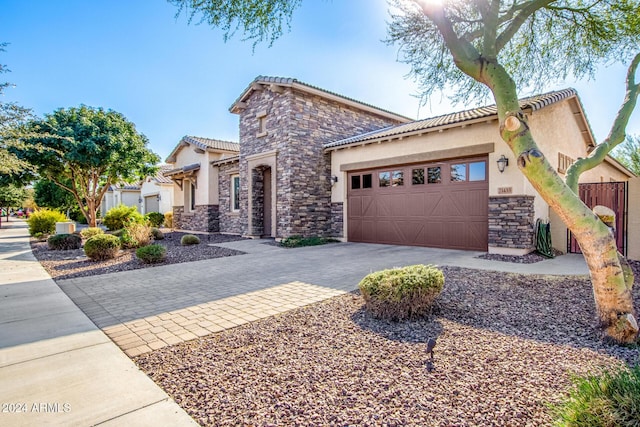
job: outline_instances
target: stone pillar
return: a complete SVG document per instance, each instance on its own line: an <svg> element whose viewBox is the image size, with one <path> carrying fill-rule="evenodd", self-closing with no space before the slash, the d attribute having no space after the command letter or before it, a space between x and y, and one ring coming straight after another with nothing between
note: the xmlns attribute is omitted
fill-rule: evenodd
<svg viewBox="0 0 640 427"><path fill-rule="evenodd" d="M534 244L534 196L493 196L489 198L488 230L488 245L489 253L512 255L524 255L531 252L535 249Z"/></svg>

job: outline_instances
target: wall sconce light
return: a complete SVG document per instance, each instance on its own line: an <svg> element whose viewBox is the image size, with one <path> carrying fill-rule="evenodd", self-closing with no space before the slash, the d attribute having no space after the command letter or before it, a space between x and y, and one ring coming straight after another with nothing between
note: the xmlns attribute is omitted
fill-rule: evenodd
<svg viewBox="0 0 640 427"><path fill-rule="evenodd" d="M140 196L138 199L138 203L141 204L143 200Z"/></svg>
<svg viewBox="0 0 640 427"><path fill-rule="evenodd" d="M332 185L338 182L338 177L336 176L331 176L330 180L331 180Z"/></svg>
<svg viewBox="0 0 640 427"><path fill-rule="evenodd" d="M161 196L159 193L157 196L157 200L158 202L161 201Z"/></svg>
<svg viewBox="0 0 640 427"><path fill-rule="evenodd" d="M503 173L506 167L508 166L509 162L508 158L506 158L504 154L497 160L498 169L500 173Z"/></svg>

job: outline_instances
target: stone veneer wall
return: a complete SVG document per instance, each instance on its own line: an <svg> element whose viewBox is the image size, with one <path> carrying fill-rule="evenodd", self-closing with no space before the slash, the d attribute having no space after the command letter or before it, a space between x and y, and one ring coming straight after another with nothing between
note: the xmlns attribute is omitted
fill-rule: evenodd
<svg viewBox="0 0 640 427"><path fill-rule="evenodd" d="M239 234L243 233L241 222L241 211L232 212L231 207L232 207L231 192L232 189L231 176L238 173L238 162L225 164L219 167L219 225L219 231L227 233ZM243 196L241 192L241 198Z"/></svg>
<svg viewBox="0 0 640 427"><path fill-rule="evenodd" d="M282 93L274 93L265 86L262 90L254 91L246 103L246 107L240 114L240 174L243 197L241 201L242 230L250 233L258 230L248 230L248 203L247 198L249 174L247 156L276 150L276 171L270 171L276 174L276 211L271 214L277 218L275 234L278 238L296 235L333 235L331 200L330 165L330 155L323 152L324 143L397 124L398 122L375 114L362 111L337 102L286 87ZM257 136L259 121L256 115L261 112L267 112L265 120L267 136ZM260 213L254 208L254 216Z"/></svg>
<svg viewBox="0 0 640 427"><path fill-rule="evenodd" d="M335 203L331 203L331 237L344 237L343 234L344 217L343 202L337 202Z"/></svg>
<svg viewBox="0 0 640 427"><path fill-rule="evenodd" d="M204 232L219 232L219 220L218 205L196 205L194 213L185 213L183 206L173 206L174 220L174 228L176 229L197 231Z"/></svg>
<svg viewBox="0 0 640 427"><path fill-rule="evenodd" d="M534 196L522 196L495 196L489 198L488 229L488 246L516 249L534 250Z"/></svg>

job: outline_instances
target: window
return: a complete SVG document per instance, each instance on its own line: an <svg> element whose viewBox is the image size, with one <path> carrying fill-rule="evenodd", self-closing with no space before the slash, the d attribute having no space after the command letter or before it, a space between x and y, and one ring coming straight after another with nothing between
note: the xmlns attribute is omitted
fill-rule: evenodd
<svg viewBox="0 0 640 427"><path fill-rule="evenodd" d="M483 160L479 162L473 162L469 163L469 181L486 181L486 164Z"/></svg>
<svg viewBox="0 0 640 427"><path fill-rule="evenodd" d="M403 186L404 184L404 172L402 171L393 171L392 174L392 186L396 187L397 186Z"/></svg>
<svg viewBox="0 0 640 427"><path fill-rule="evenodd" d="M455 164L451 165L451 176L450 178L452 182L457 182L466 181L466 164Z"/></svg>
<svg viewBox="0 0 640 427"><path fill-rule="evenodd" d="M231 178L232 187L231 192L232 199L231 200L232 204L231 205L231 211L240 211L240 179L239 175L233 175Z"/></svg>
<svg viewBox="0 0 640 427"><path fill-rule="evenodd" d="M185 181L186 188L184 193L185 203L184 202L185 207L185 211L191 212L195 211L195 198L196 188L194 183L190 181Z"/></svg>
<svg viewBox="0 0 640 427"><path fill-rule="evenodd" d="M391 184L391 173L389 172L380 172L379 175L379 187L389 187Z"/></svg>
<svg viewBox="0 0 640 427"><path fill-rule="evenodd" d="M421 185L425 183L424 176L424 169L420 168L421 169L413 169L412 172L412 185Z"/></svg>
<svg viewBox="0 0 640 427"><path fill-rule="evenodd" d="M427 181L430 185L431 184L441 183L441 167L439 166L437 167L428 167L427 170Z"/></svg>
<svg viewBox="0 0 640 427"><path fill-rule="evenodd" d="M362 176L362 187L363 189L367 189L372 188L372 174L365 174L363 175Z"/></svg>
<svg viewBox="0 0 640 427"><path fill-rule="evenodd" d="M258 122L257 137L262 137L267 135L266 121L267 113L267 112L268 111L264 110L259 112L255 116Z"/></svg>
<svg viewBox="0 0 640 427"><path fill-rule="evenodd" d="M360 189L361 187L361 177L358 175L353 175L355 176L351 176L351 189Z"/></svg>

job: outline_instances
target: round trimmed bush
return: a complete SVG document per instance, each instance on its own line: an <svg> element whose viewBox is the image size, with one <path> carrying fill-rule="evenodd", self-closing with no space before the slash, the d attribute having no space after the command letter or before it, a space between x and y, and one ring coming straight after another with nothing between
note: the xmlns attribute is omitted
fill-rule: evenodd
<svg viewBox="0 0 640 427"><path fill-rule="evenodd" d="M136 250L136 257L145 263L149 264L161 262L166 258L166 254L167 250L164 246L157 244L151 244L153 245L144 246Z"/></svg>
<svg viewBox="0 0 640 427"><path fill-rule="evenodd" d="M191 234L187 234L183 236L182 235L181 242L180 240L181 245L193 245L198 244L200 243L200 239L196 236Z"/></svg>
<svg viewBox="0 0 640 427"><path fill-rule="evenodd" d="M101 228L97 227L89 227L84 229L83 228L80 232L80 236L81 234L82 238L87 239L96 235L100 234L104 234L104 232Z"/></svg>
<svg viewBox="0 0 640 427"><path fill-rule="evenodd" d="M33 236L37 233L48 234L54 234L56 227L56 222L64 222L68 221L67 217L59 211L46 209L41 209L32 213L27 221L29 229L29 234Z"/></svg>
<svg viewBox="0 0 640 427"><path fill-rule="evenodd" d="M82 239L79 235L73 234L60 234L49 237L47 241L49 249L54 250L69 250L78 249L81 247Z"/></svg>
<svg viewBox="0 0 640 427"><path fill-rule="evenodd" d="M150 233L154 240L163 240L164 238L164 234L157 228L151 228Z"/></svg>
<svg viewBox="0 0 640 427"><path fill-rule="evenodd" d="M86 256L93 260L103 260L115 258L120 248L120 239L114 235L108 234L99 234L90 238L85 242L84 249Z"/></svg>
<svg viewBox="0 0 640 427"><path fill-rule="evenodd" d="M165 218L166 217L162 214L158 212L150 212L145 215L145 218L148 222L151 227L161 227L164 222Z"/></svg>
<svg viewBox="0 0 640 427"><path fill-rule="evenodd" d="M129 223L144 223L144 218L137 210L134 206L119 205L110 209L105 215L103 219L103 224L110 230L118 230L124 228Z"/></svg>
<svg viewBox="0 0 640 427"><path fill-rule="evenodd" d="M440 269L430 265L413 265L405 267L389 269L372 273L363 278L359 284L359 288L365 301L365 306L375 317L384 319L399 320L420 317L430 313L433 303L442 291L444 284L444 275Z"/></svg>

